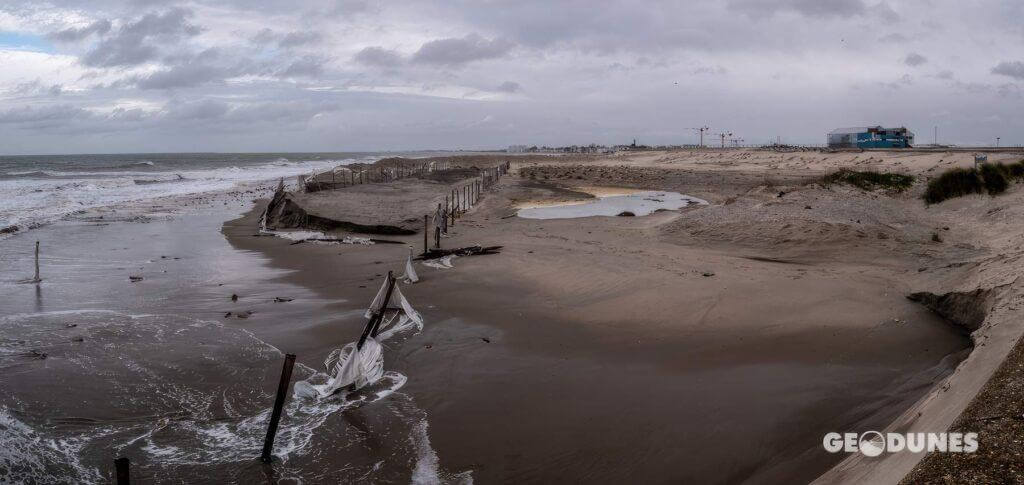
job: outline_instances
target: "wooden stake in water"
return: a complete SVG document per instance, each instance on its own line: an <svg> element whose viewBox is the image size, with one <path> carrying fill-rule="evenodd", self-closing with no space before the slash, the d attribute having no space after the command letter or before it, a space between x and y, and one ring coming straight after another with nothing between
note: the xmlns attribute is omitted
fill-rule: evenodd
<svg viewBox="0 0 1024 485"><path fill-rule="evenodd" d="M35 276L33 281L37 283L41 281L40 277L39 260L39 254L40 242L36 240L35 247Z"/></svg>
<svg viewBox="0 0 1024 485"><path fill-rule="evenodd" d="M274 406L271 416L263 449L261 459L265 463L270 463L272 459L273 444L287 393L296 356L293 354L286 354L285 359Z"/></svg>
<svg viewBox="0 0 1024 485"><path fill-rule="evenodd" d="M116 481L117 485L130 485L130 462L128 457L121 457L114 460Z"/></svg>

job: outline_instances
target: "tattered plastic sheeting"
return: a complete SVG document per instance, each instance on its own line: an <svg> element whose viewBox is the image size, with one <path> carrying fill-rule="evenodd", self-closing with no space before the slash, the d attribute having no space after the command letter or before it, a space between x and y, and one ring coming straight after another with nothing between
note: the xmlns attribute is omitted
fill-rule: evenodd
<svg viewBox="0 0 1024 485"><path fill-rule="evenodd" d="M415 328L417 332L422 330L424 321L422 317L412 306L396 284L392 292L392 299L399 303L400 310L386 310L384 300L389 282L386 280L366 313L366 318L371 318L375 312L383 312L376 337L367 337L361 349L357 349L357 343L353 342L331 352L324 362L326 372L329 377L325 384L314 384L308 381L300 381L295 384L294 390L295 396L312 398L329 396L345 388L356 390L376 382L384 375L382 347L380 343L404 331Z"/></svg>
<svg viewBox="0 0 1024 485"><path fill-rule="evenodd" d="M410 248L410 252L406 262L404 274L398 277L398 279L410 284L418 282L419 278L412 263L412 251Z"/></svg>
<svg viewBox="0 0 1024 485"><path fill-rule="evenodd" d="M386 313L380 325L376 339L382 342L397 334L411 329L415 329L417 333L422 330L424 321L422 317L412 306L396 286L393 295L396 296L402 310L392 313L389 318Z"/></svg>
<svg viewBox="0 0 1024 485"><path fill-rule="evenodd" d="M352 236L347 236L340 238L331 237L322 232L316 231L303 231L299 230L285 231L276 231L261 229L259 233L275 236L294 241L307 241L315 243L334 244L369 245L375 244L371 238Z"/></svg>
<svg viewBox="0 0 1024 485"><path fill-rule="evenodd" d="M447 234L448 225L447 224L448 219L444 209L439 205L434 217L434 224L435 228L439 229L442 234Z"/></svg>
<svg viewBox="0 0 1024 485"><path fill-rule="evenodd" d="M448 255L439 258L431 259L422 261L422 264L426 266L438 269L449 269L453 268L452 261L457 255Z"/></svg>
<svg viewBox="0 0 1024 485"><path fill-rule="evenodd" d="M346 236L338 242L345 244L371 245L375 244L370 238L362 237L350 236Z"/></svg>
<svg viewBox="0 0 1024 485"><path fill-rule="evenodd" d="M364 318L372 318L374 314L380 311L384 308L387 289L389 285L389 281L385 278L384 282L376 295L372 301L370 306L364 313ZM397 284L394 290L398 290Z"/></svg>
<svg viewBox="0 0 1024 485"><path fill-rule="evenodd" d="M397 299L402 310L400 314L414 322L422 329L423 320L421 315L413 308L401 291L400 286L396 284L392 292L392 299ZM376 313L384 310L385 301L388 284L386 279L371 304L364 314L365 318L371 318ZM382 323L379 328L384 329L386 324Z"/></svg>
<svg viewBox="0 0 1024 485"><path fill-rule="evenodd" d="M325 367L331 376L325 384L320 385L312 384L306 381L297 382L294 389L295 395L303 397L324 397L329 396L342 389L351 386L356 390L380 380L384 373L382 348L378 341L373 338L367 338L364 342L362 349L357 349L357 344L353 342L331 352L324 362Z"/></svg>

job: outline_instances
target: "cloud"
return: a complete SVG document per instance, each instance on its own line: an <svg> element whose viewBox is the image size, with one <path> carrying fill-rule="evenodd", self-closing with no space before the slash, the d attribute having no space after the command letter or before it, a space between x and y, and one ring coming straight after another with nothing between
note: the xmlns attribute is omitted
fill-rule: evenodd
<svg viewBox="0 0 1024 485"><path fill-rule="evenodd" d="M511 81L505 81L495 88L495 91L509 93L514 93L519 92L523 89L519 83Z"/></svg>
<svg viewBox="0 0 1024 485"><path fill-rule="evenodd" d="M992 68L991 72L995 74L1012 77L1012 78L1024 80L1024 62L1016 61L1003 61L993 68Z"/></svg>
<svg viewBox="0 0 1024 485"><path fill-rule="evenodd" d="M277 41L278 35L274 31L269 28L263 28L257 32L251 39L252 42L258 45L263 45L271 43Z"/></svg>
<svg viewBox="0 0 1024 485"><path fill-rule="evenodd" d="M1006 133L1024 133L1024 120L1013 116L1024 82L1024 49L1011 0L981 0L966 14L955 4L930 0L731 0L717 2L607 0L598 7L581 0L424 0L379 3L365 0L218 0L168 1L160 0L6 0L0 12L0 35L0 113L5 117L0 134L0 152L174 150L185 135L202 150L335 149L339 143L359 148L484 148L517 143L577 144L617 142L639 134L654 144L695 142L671 126L695 126L703 120L755 143L789 133L793 142L819 142L822 126L840 126L861 118L896 119L910 126L931 126L931 112L958 113L948 123L949 132L964 133L964 141L982 139L972 121L996 112L1006 120ZM664 111L665 102L695 93L681 116L691 121L674 119ZM850 105L849 98L869 92L872 106ZM1003 45L1002 58L988 60L976 54Z"/></svg>
<svg viewBox="0 0 1024 485"><path fill-rule="evenodd" d="M508 54L514 46L513 42L500 38L489 40L477 34L473 33L461 38L448 38L435 40L424 43L412 57L413 62L452 67L458 67L474 61L499 58Z"/></svg>
<svg viewBox="0 0 1024 485"><path fill-rule="evenodd" d="M294 31L282 35L269 28L263 28L250 38L251 42L257 45L264 46L268 44L277 43L278 46L286 49L316 43L322 40L323 36L320 32L312 31Z"/></svg>
<svg viewBox="0 0 1024 485"><path fill-rule="evenodd" d="M60 84L46 84L41 81L42 80L38 78L34 80L17 84L11 91L13 94L21 96L59 96L63 91L63 86Z"/></svg>
<svg viewBox="0 0 1024 485"><path fill-rule="evenodd" d="M1004 98L1021 98L1021 93L1020 88L1016 84L1010 83L1005 83L997 86L997 95Z"/></svg>
<svg viewBox="0 0 1024 485"><path fill-rule="evenodd" d="M157 45L164 47L174 46L181 39L197 35L203 30L199 27L190 23L186 20L193 15L191 11L183 8L173 8L163 13L149 13L135 21L123 24L114 35L104 38L96 47L81 58L84 65L92 67L108 67L133 66L152 60L157 57L159 50L150 40L155 40Z"/></svg>
<svg viewBox="0 0 1024 485"><path fill-rule="evenodd" d="M901 17L887 2L883 1L867 9L871 14L885 24L894 24L900 22Z"/></svg>
<svg viewBox="0 0 1024 485"><path fill-rule="evenodd" d="M223 79L226 74L222 68L199 62L201 63L188 63L171 67L171 68L155 72L147 76L135 78L135 84L142 89L166 89L194 87L211 81Z"/></svg>
<svg viewBox="0 0 1024 485"><path fill-rule="evenodd" d="M694 69L690 72L694 75L700 75L704 74L713 75L725 75L728 71L724 67L720 66L702 66Z"/></svg>
<svg viewBox="0 0 1024 485"><path fill-rule="evenodd" d="M891 33L886 35L879 38L879 42L888 43L905 43L911 40L907 36L901 33Z"/></svg>
<svg viewBox="0 0 1024 485"><path fill-rule="evenodd" d="M230 110L230 106L222 101L207 99L192 102L178 103L171 104L167 109L167 116L179 120L206 120L220 118L224 116Z"/></svg>
<svg viewBox="0 0 1024 485"><path fill-rule="evenodd" d="M254 74L262 72L260 66L245 58L240 58L224 55L219 49L211 48L194 55L183 54L178 56L163 59L169 64L165 68L146 75L136 75L124 80L123 84L132 84L141 89L169 89L194 87L209 83L247 74Z"/></svg>
<svg viewBox="0 0 1024 485"><path fill-rule="evenodd" d="M770 16L783 11L792 11L808 17L846 17L862 15L867 11L867 7L862 0L730 0L727 7L731 10L741 12L751 16Z"/></svg>
<svg viewBox="0 0 1024 485"><path fill-rule="evenodd" d="M278 75L285 78L304 77L317 77L323 74L323 63L325 62L322 58L315 56L305 56L292 62L282 70L279 71Z"/></svg>
<svg viewBox="0 0 1024 485"><path fill-rule="evenodd" d="M310 44L317 42L323 37L319 32L305 31L297 31L286 34L278 43L279 46L283 48L288 48Z"/></svg>
<svg viewBox="0 0 1024 485"><path fill-rule="evenodd" d="M353 56L353 60L358 63L369 66L382 67L396 67L403 63L403 58L397 51L384 49L383 47L375 46L370 46L362 49Z"/></svg>
<svg viewBox="0 0 1024 485"><path fill-rule="evenodd" d="M908 66L915 67L925 64L928 62L927 58L917 53L909 53L903 60L904 64Z"/></svg>
<svg viewBox="0 0 1024 485"><path fill-rule="evenodd" d="M92 113L87 110L67 104L60 104L58 105L48 105L36 106L28 105L15 108L11 108L0 112L0 124L13 123L48 123L58 123L76 119L82 119L91 117Z"/></svg>
<svg viewBox="0 0 1024 485"><path fill-rule="evenodd" d="M66 29L48 34L47 38L55 41L69 43L82 40L94 34L103 35L110 31L111 27L111 21L104 19L100 19L84 27L78 28L71 27Z"/></svg>

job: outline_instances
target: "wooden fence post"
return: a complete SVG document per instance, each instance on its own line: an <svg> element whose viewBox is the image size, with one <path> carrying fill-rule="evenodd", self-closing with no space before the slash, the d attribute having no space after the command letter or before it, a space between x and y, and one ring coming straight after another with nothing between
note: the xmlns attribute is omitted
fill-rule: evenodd
<svg viewBox="0 0 1024 485"><path fill-rule="evenodd" d="M281 376L277 392L274 407L270 419L261 458L264 463L270 463L272 459L272 455L273 445L287 392L296 356L293 354L286 354Z"/></svg>
<svg viewBox="0 0 1024 485"><path fill-rule="evenodd" d="M114 460L116 481L117 485L130 485L130 462L128 457L121 457Z"/></svg>

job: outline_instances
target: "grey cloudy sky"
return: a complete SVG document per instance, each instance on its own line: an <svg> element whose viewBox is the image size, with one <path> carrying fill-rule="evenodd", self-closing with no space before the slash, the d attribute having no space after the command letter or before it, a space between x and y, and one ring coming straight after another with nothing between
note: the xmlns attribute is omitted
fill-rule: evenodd
<svg viewBox="0 0 1024 485"><path fill-rule="evenodd" d="M790 143L823 143L826 132L836 127L869 124L906 125L917 132L919 142L931 142L934 125L939 127L940 142L1024 144L1024 21L1024 3L1017 0L815 0L631 1L470 0L368 2L360 0L36 1L8 0L0 4L0 154L162 151L304 151L392 149L495 148L520 143L558 145L638 141L653 144L694 143L697 134L688 128L710 125L712 132L731 132L746 143L763 143L779 137Z"/></svg>

